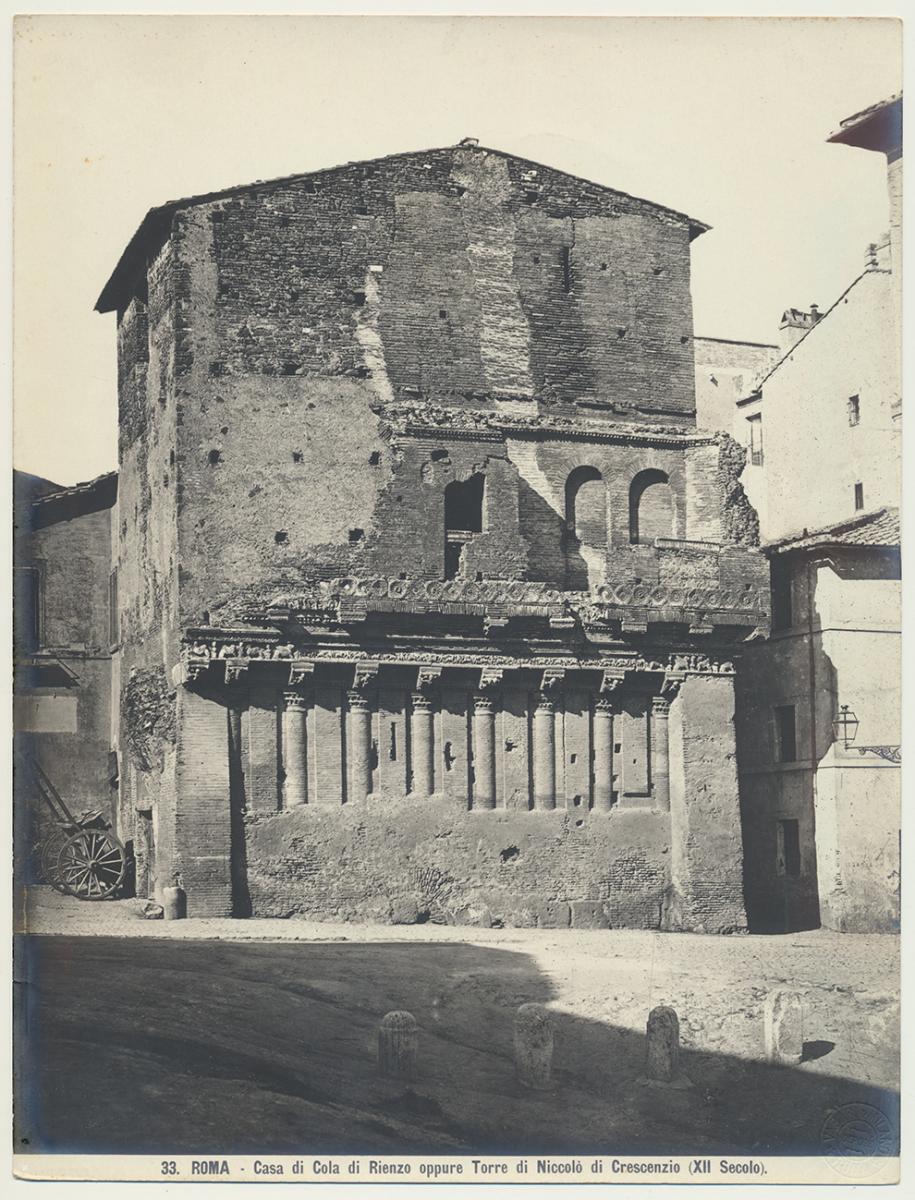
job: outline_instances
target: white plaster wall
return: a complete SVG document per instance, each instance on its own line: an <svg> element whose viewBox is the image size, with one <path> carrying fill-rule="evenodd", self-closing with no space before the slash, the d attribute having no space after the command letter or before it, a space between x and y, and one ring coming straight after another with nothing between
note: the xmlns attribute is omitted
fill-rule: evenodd
<svg viewBox="0 0 915 1200"><path fill-rule="evenodd" d="M762 387L765 459L764 540L772 540L855 517L854 483L864 484L864 512L900 503L899 431L892 419L892 410L900 395L899 355L893 295L893 276L880 270L866 273L779 366ZM847 398L860 395L861 416L858 427L848 426Z"/></svg>

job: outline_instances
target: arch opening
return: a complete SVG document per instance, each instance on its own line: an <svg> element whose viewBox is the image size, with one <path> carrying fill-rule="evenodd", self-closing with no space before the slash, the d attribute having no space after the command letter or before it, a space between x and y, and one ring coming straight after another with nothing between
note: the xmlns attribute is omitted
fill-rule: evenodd
<svg viewBox="0 0 915 1200"><path fill-rule="evenodd" d="M673 497L668 475L657 469L648 469L639 473L631 483L629 497L629 539L631 544L652 544L657 537L674 537L674 514Z"/></svg>

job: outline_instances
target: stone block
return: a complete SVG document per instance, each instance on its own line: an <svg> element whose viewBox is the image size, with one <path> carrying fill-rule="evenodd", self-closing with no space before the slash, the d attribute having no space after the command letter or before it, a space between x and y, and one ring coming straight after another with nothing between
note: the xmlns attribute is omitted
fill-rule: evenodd
<svg viewBox="0 0 915 1200"><path fill-rule="evenodd" d="M415 1077L417 1063L418 1041L418 1026L414 1016L405 1010L387 1013L380 1023L378 1033L378 1068L381 1075L390 1078L410 1080Z"/></svg>
<svg viewBox="0 0 915 1200"><path fill-rule="evenodd" d="M767 1061L774 1064L795 1065L801 1062L803 1050L803 1008L800 994L786 990L776 990L767 997L764 1008L764 1026L765 1054Z"/></svg>
<svg viewBox="0 0 915 1200"><path fill-rule="evenodd" d="M519 1082L525 1087L539 1090L550 1086L554 1043L551 1021L548 1011L541 1005L533 1003L520 1005L517 1011L514 1026L514 1048L516 1069Z"/></svg>
<svg viewBox="0 0 915 1200"><path fill-rule="evenodd" d="M666 1006L658 1006L650 1012L647 1023L647 1050L646 1073L649 1080L665 1083L673 1082L679 1074L679 1020L676 1011Z"/></svg>
<svg viewBox="0 0 915 1200"><path fill-rule="evenodd" d="M536 906L533 913L537 925L541 928L549 928L553 929L568 928L570 924L570 907L568 903L557 901L546 901Z"/></svg>
<svg viewBox="0 0 915 1200"><path fill-rule="evenodd" d="M609 928L610 924L603 902L598 900L571 901L570 907L571 919L571 926L575 928L598 929Z"/></svg>

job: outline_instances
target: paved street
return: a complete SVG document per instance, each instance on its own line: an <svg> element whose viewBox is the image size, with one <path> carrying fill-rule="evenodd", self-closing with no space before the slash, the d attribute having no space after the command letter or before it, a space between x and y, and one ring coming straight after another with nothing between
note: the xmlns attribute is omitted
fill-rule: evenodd
<svg viewBox="0 0 915 1200"><path fill-rule="evenodd" d="M139 903L81 904L38 891L18 953L20 1021L28 1026L32 1073L19 1098L20 1137L34 1150L236 1152L691 1151L819 1152L822 1123L836 1105L864 1099L894 1118L897 1050L897 939L812 933L787 937L710 937L631 931L474 930L432 926L343 927L292 921L145 921ZM547 1093L524 1092L514 1080L511 1023L519 1003L544 1002L555 1016L555 1086ZM767 990L788 984L804 994L807 1060L797 1069L762 1064L762 1006ZM383 1013L404 1007L415 1014L421 1028L419 1074L411 1089L378 1079L374 1064L375 1030ZM692 1086L674 1089L644 1083L644 1023L650 1008L671 1004L681 1016L684 1071Z"/></svg>

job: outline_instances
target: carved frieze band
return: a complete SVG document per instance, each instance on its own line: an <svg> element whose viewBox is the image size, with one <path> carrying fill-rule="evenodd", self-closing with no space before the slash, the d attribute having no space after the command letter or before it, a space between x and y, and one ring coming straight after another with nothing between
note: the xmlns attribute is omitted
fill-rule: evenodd
<svg viewBox="0 0 915 1200"><path fill-rule="evenodd" d="M353 689L362 692L376 685L380 669L386 666L411 667L417 671L416 691L423 692L434 687L445 668L479 672L479 690L485 691L502 686L504 671L530 670L530 664L507 655L488 656L486 666L481 667L471 654L428 651L421 662L396 652L380 652L371 660L360 659L357 651L316 646L307 660L295 657L295 647L285 643L244 643L216 635L185 641L177 681L190 684L218 671L216 677L220 682L241 680L252 665L274 663L285 668L285 682L292 691L308 683L318 666L347 665L354 669ZM611 654L592 658L553 659L549 666L541 667L541 676L546 690L560 685L566 672L601 671L600 692L609 694L619 687L627 673L662 673L671 689L687 674L735 674L734 661L727 657L703 653L674 651L655 658L638 655Z"/></svg>

